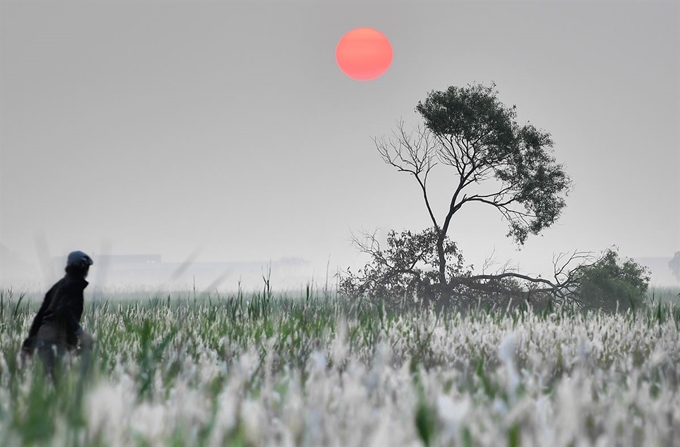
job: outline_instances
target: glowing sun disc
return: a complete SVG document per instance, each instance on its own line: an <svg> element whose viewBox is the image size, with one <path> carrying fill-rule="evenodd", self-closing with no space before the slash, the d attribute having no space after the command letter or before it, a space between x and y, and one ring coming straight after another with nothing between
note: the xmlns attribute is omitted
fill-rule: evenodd
<svg viewBox="0 0 680 447"><path fill-rule="evenodd" d="M346 33L340 40L336 49L336 60L339 67L345 75L355 80L366 81L377 79L385 73L391 65L393 54L391 45L386 36L379 31L371 28L356 28Z"/></svg>

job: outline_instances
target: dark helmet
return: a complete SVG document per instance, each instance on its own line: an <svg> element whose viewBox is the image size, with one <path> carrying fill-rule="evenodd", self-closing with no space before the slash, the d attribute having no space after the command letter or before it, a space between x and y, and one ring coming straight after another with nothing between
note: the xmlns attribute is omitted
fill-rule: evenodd
<svg viewBox="0 0 680 447"><path fill-rule="evenodd" d="M82 269L87 268L91 265L93 265L93 261L88 255L81 251L72 251L68 256L67 263L67 267L71 266L75 267L82 268Z"/></svg>

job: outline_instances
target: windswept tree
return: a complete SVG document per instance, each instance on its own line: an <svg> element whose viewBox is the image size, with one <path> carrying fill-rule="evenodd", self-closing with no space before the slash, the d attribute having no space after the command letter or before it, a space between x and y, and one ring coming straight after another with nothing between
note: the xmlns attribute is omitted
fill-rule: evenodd
<svg viewBox="0 0 680 447"><path fill-rule="evenodd" d="M433 91L415 108L425 122L413 132L407 132L400 121L392 139L374 139L377 148L384 161L399 170L413 176L421 189L426 208L433 225L438 263L436 276L443 291L456 286L456 277L447 277L447 252L445 244L453 217L469 204L478 203L495 208L509 225L508 235L519 245L524 244L529 234L536 234L555 223L565 205L565 199L570 189L570 179L552 155L553 142L550 135L529 124L518 124L516 117L516 106L507 107L498 100L495 84L488 86L478 84L465 87L450 87L445 91ZM431 201L427 183L431 170L438 165L448 166L455 185L443 214L438 213Z"/></svg>

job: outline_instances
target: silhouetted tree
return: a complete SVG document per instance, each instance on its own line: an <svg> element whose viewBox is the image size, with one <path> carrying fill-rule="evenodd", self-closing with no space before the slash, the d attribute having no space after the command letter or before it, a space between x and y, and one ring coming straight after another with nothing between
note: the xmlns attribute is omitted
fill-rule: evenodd
<svg viewBox="0 0 680 447"><path fill-rule="evenodd" d="M376 146L384 161L401 171L413 175L421 190L436 238L437 264L437 281L443 290L449 290L458 284L455 277L447 277L447 255L445 243L452 219L466 204L475 203L485 204L498 210L509 225L509 234L521 246L530 234L537 234L556 221L565 205L565 198L570 188L570 179L551 154L552 140L549 134L539 130L530 124L519 125L516 120L516 107L506 107L498 99L494 83L489 87L478 84L465 87L450 87L445 91L433 91L416 108L425 122L411 134L405 132L403 122L399 122L393 139L375 139ZM450 166L456 181L443 218L438 218L431 203L427 183L430 172L438 164Z"/></svg>

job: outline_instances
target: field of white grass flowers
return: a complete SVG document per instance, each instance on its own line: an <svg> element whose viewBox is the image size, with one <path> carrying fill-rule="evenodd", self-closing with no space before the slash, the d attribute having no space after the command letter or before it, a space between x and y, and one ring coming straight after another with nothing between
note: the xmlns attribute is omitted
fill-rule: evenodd
<svg viewBox="0 0 680 447"><path fill-rule="evenodd" d="M416 312L389 315L380 307L363 303L345 304L333 298L284 299L263 293L232 297L153 299L136 302L109 301L86 305L83 326L96 338L95 360L86 379L81 378L80 359L74 359L57 389L45 382L38 359L22 369L17 355L38 303L20 303L5 296L0 308L0 445L5 446L461 446L680 446L680 310L665 304L623 315L585 314L572 310L473 311L468 314Z"/></svg>

